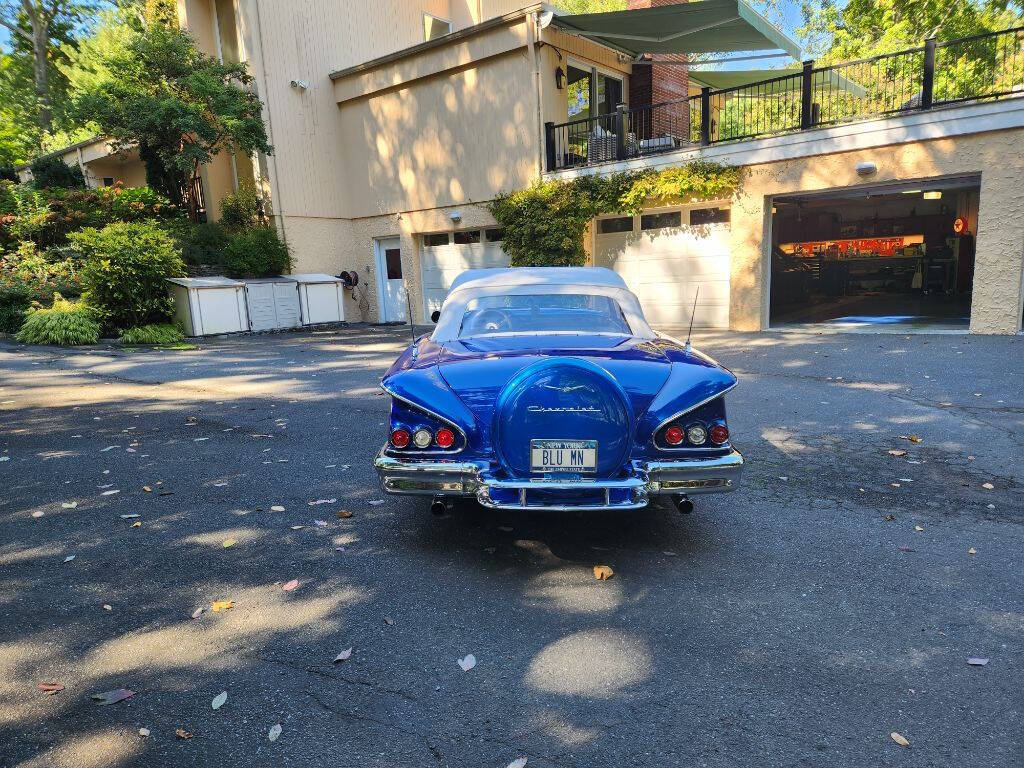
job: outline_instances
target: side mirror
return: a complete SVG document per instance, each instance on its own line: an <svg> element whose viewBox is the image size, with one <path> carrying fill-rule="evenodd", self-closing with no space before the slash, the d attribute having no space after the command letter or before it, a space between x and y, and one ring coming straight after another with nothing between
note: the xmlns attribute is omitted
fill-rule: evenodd
<svg viewBox="0 0 1024 768"><path fill-rule="evenodd" d="M430 317L432 322L436 324L438 322L440 315L440 310L436 310L431 313Z"/></svg>

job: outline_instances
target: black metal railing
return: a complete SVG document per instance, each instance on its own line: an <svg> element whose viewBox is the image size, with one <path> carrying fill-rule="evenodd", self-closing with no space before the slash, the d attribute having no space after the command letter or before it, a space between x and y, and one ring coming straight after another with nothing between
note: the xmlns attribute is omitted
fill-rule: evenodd
<svg viewBox="0 0 1024 768"><path fill-rule="evenodd" d="M549 171L646 156L692 146L750 139L871 118L929 109L935 106L1024 95L1024 26L947 41L926 40L924 46L853 61L817 66L814 61L805 61L801 71L727 89L704 88L698 96L630 108L620 105L615 112L558 124L546 122L546 164Z"/></svg>

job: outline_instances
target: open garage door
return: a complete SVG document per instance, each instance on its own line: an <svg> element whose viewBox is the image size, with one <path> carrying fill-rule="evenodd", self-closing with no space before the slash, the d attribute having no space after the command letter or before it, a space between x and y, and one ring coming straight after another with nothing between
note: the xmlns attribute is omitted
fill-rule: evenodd
<svg viewBox="0 0 1024 768"><path fill-rule="evenodd" d="M425 317L429 317L433 311L439 310L455 277L466 269L509 267L509 258L501 248L502 230L498 228L488 228L454 232L422 234L421 264Z"/></svg>
<svg viewBox="0 0 1024 768"><path fill-rule="evenodd" d="M904 182L802 195L789 195L773 199L770 325L774 328L795 326L854 330L860 328L966 330L969 324L974 265L974 236L978 217L979 181L976 176Z"/></svg>
<svg viewBox="0 0 1024 768"><path fill-rule="evenodd" d="M643 211L640 215L602 218L596 222L594 265L611 268L623 277L628 286L638 297L649 323L660 326L688 326L698 288L694 327L726 329L729 325L730 262L729 231L730 209L724 205Z"/></svg>

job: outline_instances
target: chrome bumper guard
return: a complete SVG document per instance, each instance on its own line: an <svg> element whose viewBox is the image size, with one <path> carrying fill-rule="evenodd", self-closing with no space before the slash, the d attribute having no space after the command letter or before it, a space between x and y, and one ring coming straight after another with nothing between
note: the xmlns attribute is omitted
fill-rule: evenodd
<svg viewBox="0 0 1024 768"><path fill-rule="evenodd" d="M439 460L401 459L386 455L382 450L374 460L382 490L388 494L474 497L484 507L521 510L586 511L613 509L629 510L643 508L655 495L688 496L698 494L729 492L738 487L742 475L743 457L734 450L724 456L632 462L632 477L611 480L501 479L490 476L491 465L487 462L466 462ZM578 501L561 499L575 494L562 492L575 492L581 497Z"/></svg>

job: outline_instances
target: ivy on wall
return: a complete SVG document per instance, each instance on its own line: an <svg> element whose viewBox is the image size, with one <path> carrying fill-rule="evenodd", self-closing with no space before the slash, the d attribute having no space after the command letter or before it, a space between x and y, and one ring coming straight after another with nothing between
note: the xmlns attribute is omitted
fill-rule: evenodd
<svg viewBox="0 0 1024 768"><path fill-rule="evenodd" d="M528 188L501 195L488 204L488 209L504 230L503 250L509 255L511 266L583 266L586 261L584 237L588 224L599 214L637 214L643 207L732 197L742 183L742 168L695 160L688 164L659 171L647 170L606 175L581 176L569 181L537 182Z"/></svg>

